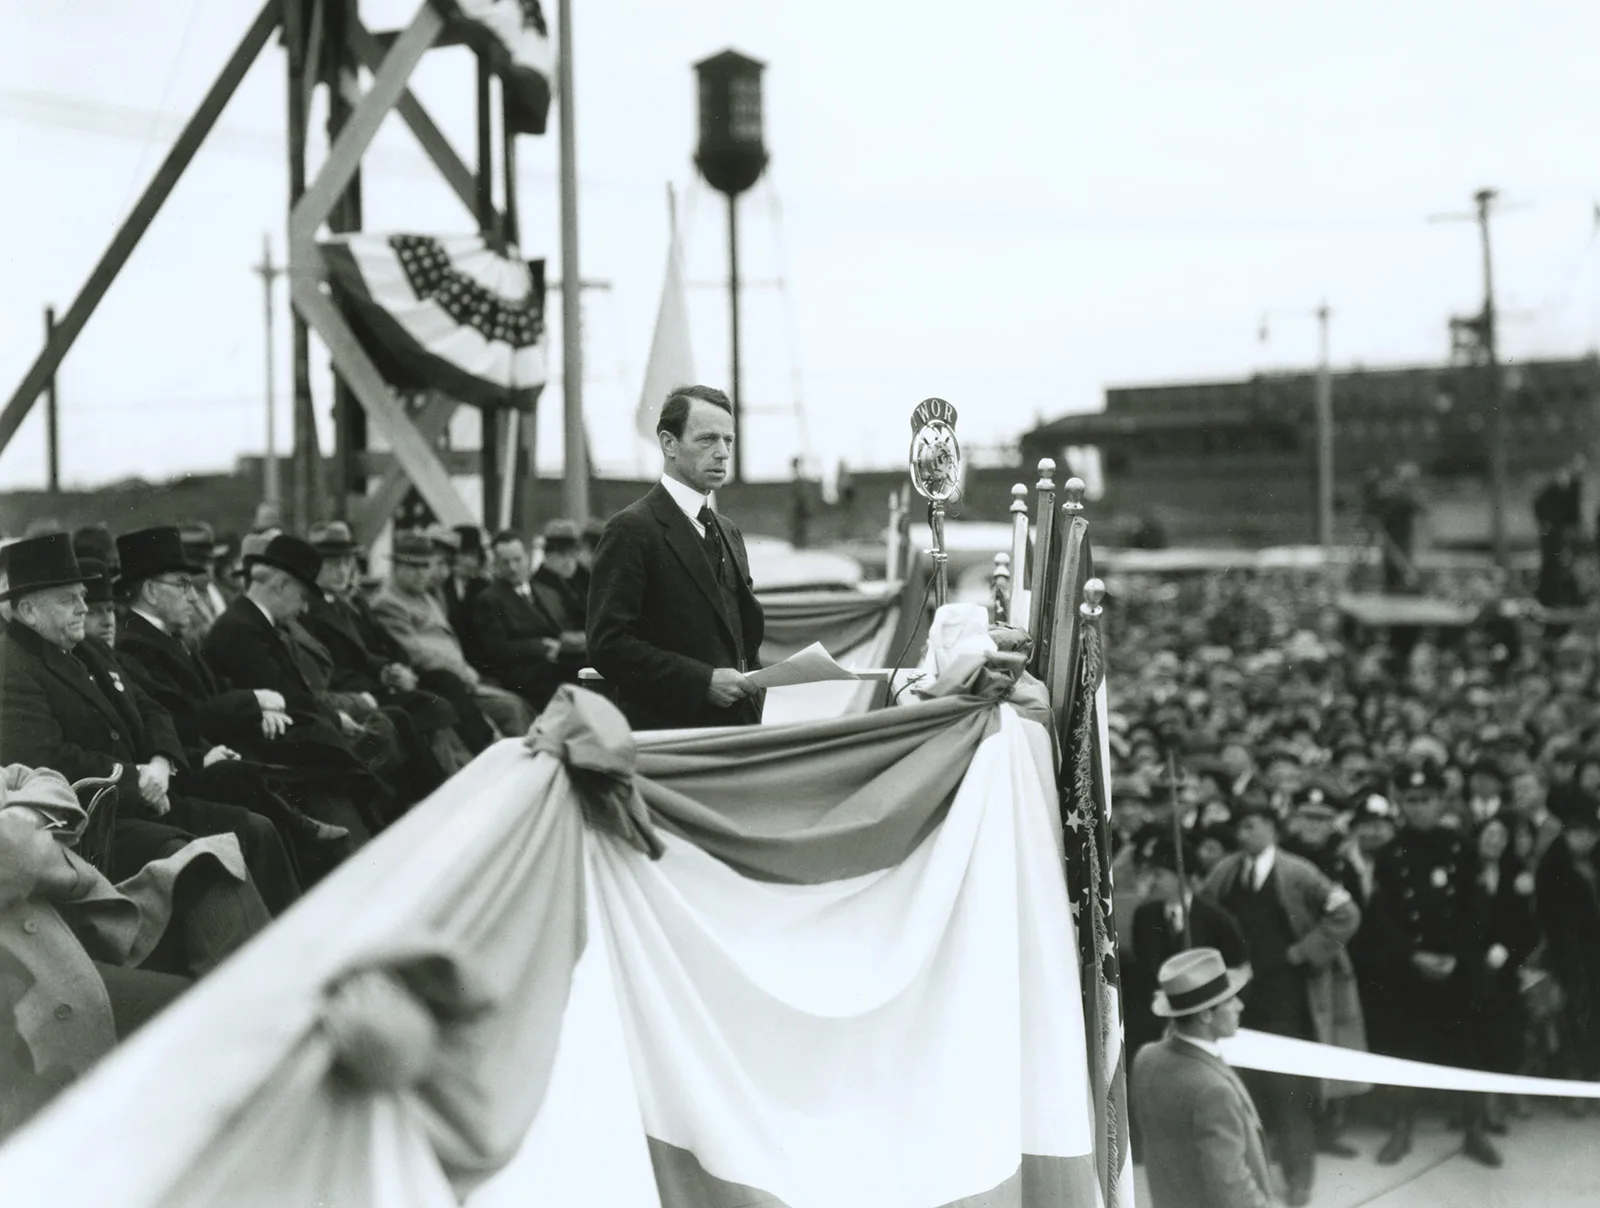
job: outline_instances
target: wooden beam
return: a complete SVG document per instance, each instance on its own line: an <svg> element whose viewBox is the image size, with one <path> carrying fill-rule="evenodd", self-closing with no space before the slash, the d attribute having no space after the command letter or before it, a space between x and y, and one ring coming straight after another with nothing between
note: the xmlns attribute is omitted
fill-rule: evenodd
<svg viewBox="0 0 1600 1208"><path fill-rule="evenodd" d="M304 271L291 277L291 293L296 307L327 344L335 368L360 402L371 424L394 451L394 456L440 521L448 525L473 523L476 518L456 490L434 447L418 430L336 306L323 291L315 275Z"/></svg>
<svg viewBox="0 0 1600 1208"><path fill-rule="evenodd" d="M395 108L452 190L467 210L475 213L475 177L453 146L412 92L407 88L400 95ZM384 62L385 49L376 36L357 20L352 20L349 33L350 44L361 61L375 74Z"/></svg>
<svg viewBox="0 0 1600 1208"><path fill-rule="evenodd" d="M370 545L390 519L410 488L411 482L403 467L391 453L365 453L364 459L376 473L382 466L382 478L377 488L362 501L353 520L354 538L363 545ZM457 406L455 400L434 392L412 419L418 434L430 447L435 447L446 432ZM454 460L447 452L444 456L447 474L453 472L465 474L473 471L471 465L461 470L449 463Z"/></svg>
<svg viewBox="0 0 1600 1208"><path fill-rule="evenodd" d="M178 182L256 58L280 23L280 0L267 0L173 145L170 151L59 323L54 333L0 413L0 452L9 443Z"/></svg>
<svg viewBox="0 0 1600 1208"><path fill-rule="evenodd" d="M460 27L452 25L447 27L434 43L435 47L442 48L464 45L465 39ZM402 30L376 31L371 35L382 52L386 53L403 34Z"/></svg>
<svg viewBox="0 0 1600 1208"><path fill-rule="evenodd" d="M431 4L422 4L415 18L386 57L370 89L355 108L330 150L323 168L292 211L290 218L291 241L313 249L317 232L353 178L365 153L386 116L393 110L410 77L443 27L443 18Z"/></svg>

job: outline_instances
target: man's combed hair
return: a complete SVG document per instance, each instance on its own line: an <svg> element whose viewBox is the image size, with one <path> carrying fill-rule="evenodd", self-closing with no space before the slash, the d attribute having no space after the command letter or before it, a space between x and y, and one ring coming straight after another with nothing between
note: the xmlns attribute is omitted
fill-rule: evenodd
<svg viewBox="0 0 1600 1208"><path fill-rule="evenodd" d="M494 548L506 543L515 542L521 544L527 544L519 531L510 528L497 531L491 538L490 547Z"/></svg>
<svg viewBox="0 0 1600 1208"><path fill-rule="evenodd" d="M721 390L706 385L689 385L674 389L669 395L661 410L657 424L657 433L665 432L681 440L692 401L697 400L711 403L733 416L733 405L728 396Z"/></svg>

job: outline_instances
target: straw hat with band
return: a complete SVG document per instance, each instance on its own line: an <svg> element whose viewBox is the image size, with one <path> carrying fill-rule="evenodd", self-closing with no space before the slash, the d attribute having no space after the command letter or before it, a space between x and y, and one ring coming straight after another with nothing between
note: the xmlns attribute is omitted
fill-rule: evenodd
<svg viewBox="0 0 1600 1208"><path fill-rule="evenodd" d="M348 524L343 521L331 521L313 525L308 534L308 543L326 557L342 557L351 556L359 552L359 547Z"/></svg>
<svg viewBox="0 0 1600 1208"><path fill-rule="evenodd" d="M436 556L435 548L432 542L425 534L416 532L401 532L394 536L390 554L391 563L401 565L431 567Z"/></svg>
<svg viewBox="0 0 1600 1208"><path fill-rule="evenodd" d="M1152 1011L1159 1018L1177 1018L1197 1014L1238 995L1250 979L1249 971L1228 969L1219 950L1212 948L1194 948L1176 954L1163 964L1158 973L1159 990L1155 994Z"/></svg>

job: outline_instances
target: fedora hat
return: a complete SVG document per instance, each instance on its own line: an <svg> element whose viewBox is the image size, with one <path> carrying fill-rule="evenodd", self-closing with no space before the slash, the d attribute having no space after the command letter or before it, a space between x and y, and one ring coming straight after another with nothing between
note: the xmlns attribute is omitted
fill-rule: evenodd
<svg viewBox="0 0 1600 1208"><path fill-rule="evenodd" d="M63 531L24 539L7 546L5 564L6 578L5 589L0 592L0 600L10 601L43 590L89 582L92 576L84 573L77 560L70 535Z"/></svg>
<svg viewBox="0 0 1600 1208"><path fill-rule="evenodd" d="M175 526L157 526L128 533L118 537L116 545L119 563L118 586L126 589L139 582L164 574L191 574L205 571L206 567L191 556L183 543L180 532Z"/></svg>
<svg viewBox="0 0 1600 1208"><path fill-rule="evenodd" d="M1247 971L1228 969L1219 950L1212 948L1194 948L1176 954L1162 965L1158 973L1159 990L1155 994L1152 1011L1159 1018L1175 1018L1196 1014L1237 995L1251 977Z"/></svg>
<svg viewBox="0 0 1600 1208"><path fill-rule="evenodd" d="M558 552L576 549L580 544L582 531L576 523L568 519L556 518L546 523L542 531L544 546L547 552Z"/></svg>
<svg viewBox="0 0 1600 1208"><path fill-rule="evenodd" d="M483 535L481 529L475 525L457 525L453 530L460 542L460 552L474 554L483 554Z"/></svg>
<svg viewBox="0 0 1600 1208"><path fill-rule="evenodd" d="M435 547L426 534L418 532L401 532L394 536L390 557L392 563L417 566L432 566L436 554Z"/></svg>
<svg viewBox="0 0 1600 1208"><path fill-rule="evenodd" d="M294 577L314 593L320 590L316 581L322 566L323 556L317 549L304 540L289 534L279 534L272 537L260 551L253 550L244 557L243 563L246 574L257 563L282 570Z"/></svg>
<svg viewBox="0 0 1600 1208"><path fill-rule="evenodd" d="M227 554L227 543L218 543L212 524L202 520L184 522L178 528L182 543L192 560L210 562Z"/></svg>
<svg viewBox="0 0 1600 1208"><path fill-rule="evenodd" d="M355 554L359 549L348 524L343 521L331 521L312 525L308 535L309 544L326 556L340 557Z"/></svg>

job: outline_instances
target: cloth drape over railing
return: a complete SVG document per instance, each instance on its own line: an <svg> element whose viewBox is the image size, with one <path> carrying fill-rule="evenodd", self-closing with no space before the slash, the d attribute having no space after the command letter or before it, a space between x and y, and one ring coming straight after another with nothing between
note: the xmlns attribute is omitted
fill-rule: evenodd
<svg viewBox="0 0 1600 1208"><path fill-rule="evenodd" d="M1050 738L970 667L956 693L917 705L813 725L638 739L599 697L565 688L527 742L498 744L349 863L237 957L140 1033L0 1152L0 1186L65 1205L383 1205L595 1203L683 1208L706 1203L927 1208L1093 1202L1094 1170L1076 948L1060 864Z"/></svg>
<svg viewBox="0 0 1600 1208"><path fill-rule="evenodd" d="M844 667L853 671L887 667L916 631L921 620L922 582L904 584L898 591L816 591L761 594L766 626L761 655L764 664L776 663L817 641ZM884 702L885 688L879 683L828 682L773 690L768 695L763 717L766 724L785 724L864 713Z"/></svg>

